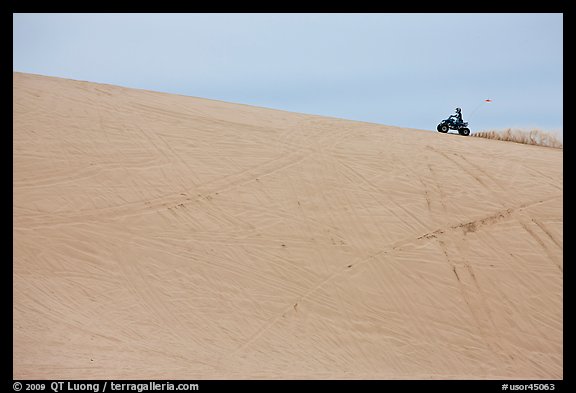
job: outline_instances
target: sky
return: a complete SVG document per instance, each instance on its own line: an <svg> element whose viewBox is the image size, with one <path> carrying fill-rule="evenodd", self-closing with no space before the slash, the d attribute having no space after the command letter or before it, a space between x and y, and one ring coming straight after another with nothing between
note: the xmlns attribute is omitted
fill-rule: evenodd
<svg viewBox="0 0 576 393"><path fill-rule="evenodd" d="M219 100L297 112L435 131L437 124L459 107L472 132L513 128L542 130L563 135L563 13L423 13L349 13L280 13L104 14L13 14L13 71L45 75Z"/></svg>

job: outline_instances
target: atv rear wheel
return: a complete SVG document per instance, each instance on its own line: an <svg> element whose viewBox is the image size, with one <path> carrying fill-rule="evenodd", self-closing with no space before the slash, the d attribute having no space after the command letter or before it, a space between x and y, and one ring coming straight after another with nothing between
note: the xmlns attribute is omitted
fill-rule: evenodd
<svg viewBox="0 0 576 393"><path fill-rule="evenodd" d="M458 130L459 134L465 136L469 136L470 134L470 130L467 128L462 128Z"/></svg>

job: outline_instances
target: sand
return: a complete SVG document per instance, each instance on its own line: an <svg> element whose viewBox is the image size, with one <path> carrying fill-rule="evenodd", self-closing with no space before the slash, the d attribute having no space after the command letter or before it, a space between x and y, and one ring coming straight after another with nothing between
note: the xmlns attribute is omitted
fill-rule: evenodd
<svg viewBox="0 0 576 393"><path fill-rule="evenodd" d="M13 73L13 379L28 379L563 379L563 150L281 111L217 101L29 74Z"/></svg>

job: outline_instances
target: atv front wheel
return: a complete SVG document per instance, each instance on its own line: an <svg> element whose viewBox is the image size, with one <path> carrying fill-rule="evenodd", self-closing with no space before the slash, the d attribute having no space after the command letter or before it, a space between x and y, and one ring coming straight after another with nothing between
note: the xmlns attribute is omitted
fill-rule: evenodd
<svg viewBox="0 0 576 393"><path fill-rule="evenodd" d="M439 132L446 133L448 132L449 128L447 125L443 124L439 124L437 127L437 131Z"/></svg>

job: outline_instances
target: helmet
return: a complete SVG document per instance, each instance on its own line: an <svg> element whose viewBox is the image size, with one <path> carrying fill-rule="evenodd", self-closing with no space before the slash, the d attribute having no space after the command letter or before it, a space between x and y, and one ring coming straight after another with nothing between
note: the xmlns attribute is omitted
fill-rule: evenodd
<svg viewBox="0 0 576 393"><path fill-rule="evenodd" d="M457 108L454 110L458 113L462 112L461 111L461 108Z"/></svg>

